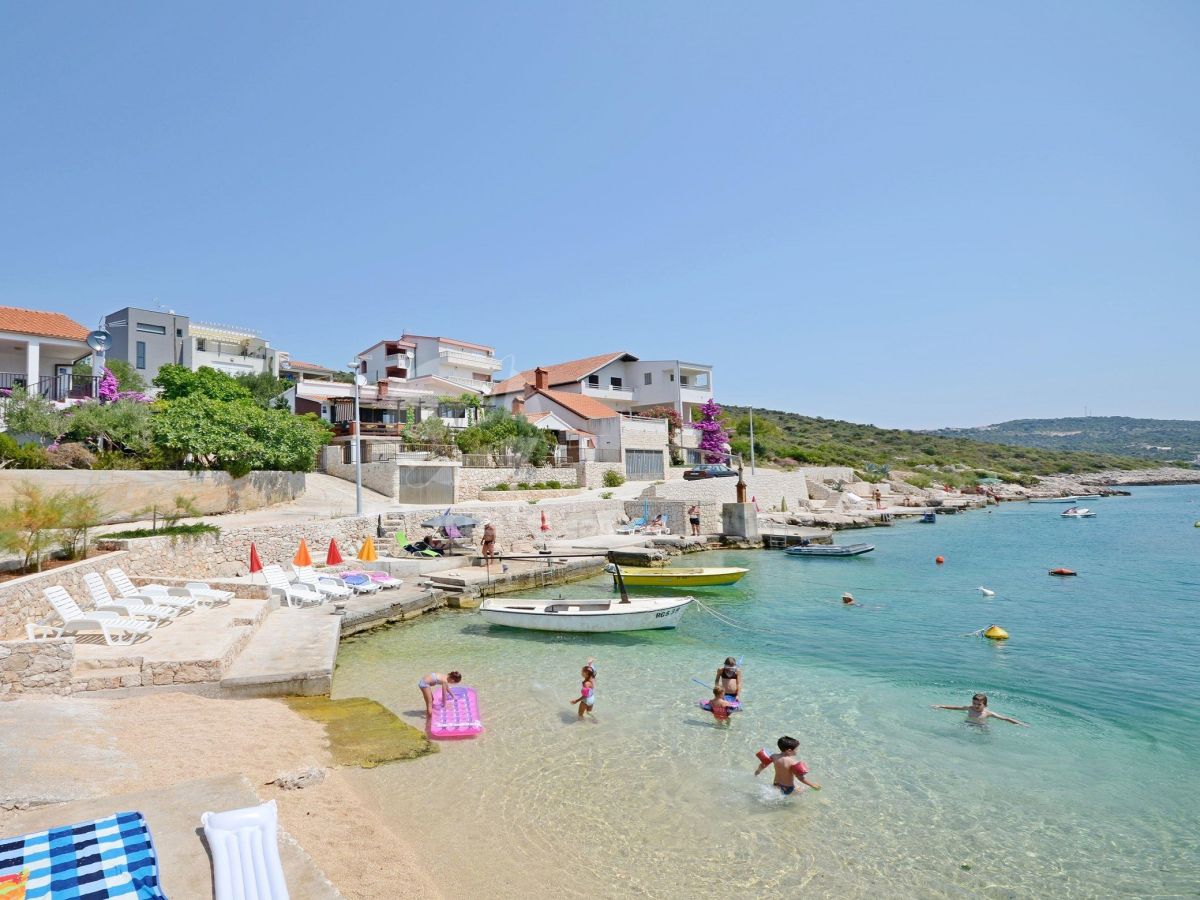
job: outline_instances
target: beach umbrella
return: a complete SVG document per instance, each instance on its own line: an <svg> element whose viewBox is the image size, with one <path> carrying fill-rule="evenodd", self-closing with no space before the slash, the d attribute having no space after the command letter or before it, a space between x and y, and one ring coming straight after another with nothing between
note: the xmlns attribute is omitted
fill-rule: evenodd
<svg viewBox="0 0 1200 900"><path fill-rule="evenodd" d="M250 546L249 567L249 571L251 575L262 571L263 567L255 545L252 541Z"/></svg>
<svg viewBox="0 0 1200 900"><path fill-rule="evenodd" d="M327 554L326 564L331 566L343 563L343 559L337 546L335 539L331 539Z"/></svg>
<svg viewBox="0 0 1200 900"><path fill-rule="evenodd" d="M541 513L541 517L540 530L543 532L547 532L550 530L550 526L548 525L545 512L542 509Z"/></svg>
<svg viewBox="0 0 1200 900"><path fill-rule="evenodd" d="M312 562L311 557L304 538L301 538L298 549L293 559L293 565L298 566L311 566Z"/></svg>
<svg viewBox="0 0 1200 900"><path fill-rule="evenodd" d="M357 557L360 561L373 562L378 559L373 538L368 535L361 547Z"/></svg>
<svg viewBox="0 0 1200 900"><path fill-rule="evenodd" d="M466 515L450 513L449 508L445 512L421 523L422 527L433 528L448 528L452 527L459 528L476 526L481 523L476 520Z"/></svg>
<svg viewBox="0 0 1200 900"><path fill-rule="evenodd" d="M757 502L756 496L752 496L752 502L755 508L756 512L760 512L761 511Z"/></svg>

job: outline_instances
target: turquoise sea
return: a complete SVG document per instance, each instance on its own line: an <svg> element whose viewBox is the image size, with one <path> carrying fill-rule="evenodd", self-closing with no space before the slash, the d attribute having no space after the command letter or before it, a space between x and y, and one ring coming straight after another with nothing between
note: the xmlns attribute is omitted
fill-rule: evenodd
<svg viewBox="0 0 1200 900"><path fill-rule="evenodd" d="M355 785L422 852L448 896L731 897L1200 897L1200 527L1200 486L1133 488L1133 496L1087 501L1096 519L1061 520L1062 505L1021 504L837 536L839 542L870 540L876 552L853 559L794 559L777 552L716 552L686 557L687 565L746 565L752 572L736 586L694 592L737 628L693 605L678 631L586 637L491 628L469 612L449 612L347 641L339 660L333 695L374 697L417 724L422 704L414 683L424 671L460 669L478 690L487 730L481 739L448 745L424 760L349 773ZM753 775L755 750L787 732L801 741L801 754L825 789L781 799ZM744 656L746 709L724 730L695 705L724 656ZM930 710L930 704L967 704L975 690L988 693L991 707L1033 725L967 726L962 713ZM589 655L599 659L596 722L577 723L569 700L578 695L578 668ZM993 623L1012 634L1007 643L966 636ZM562 589L574 593L608 592L611 581L605 577ZM845 609L838 598L848 589L864 606ZM1076 569L1077 578L1048 577L1057 565Z"/></svg>

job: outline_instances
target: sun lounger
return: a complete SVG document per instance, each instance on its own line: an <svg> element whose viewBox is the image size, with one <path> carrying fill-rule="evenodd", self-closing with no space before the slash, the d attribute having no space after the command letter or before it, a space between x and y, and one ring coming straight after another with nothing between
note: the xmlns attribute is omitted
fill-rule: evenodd
<svg viewBox="0 0 1200 900"><path fill-rule="evenodd" d="M349 570L341 573L342 577L360 575L365 577L378 586L383 589L391 589L399 587L403 584L403 581L392 576L386 572L378 570Z"/></svg>
<svg viewBox="0 0 1200 900"><path fill-rule="evenodd" d="M86 615L62 586L53 586L42 591L63 623L57 630L59 636L81 632L100 631L108 645L130 645L140 637L154 629L156 623L120 616L114 612L96 611Z"/></svg>
<svg viewBox="0 0 1200 900"><path fill-rule="evenodd" d="M84 581L90 595L93 608L99 611L107 611L134 618L147 618L158 624L162 624L175 618L185 608L176 605L148 604L125 599L118 601L112 597L99 573L89 573L84 576Z"/></svg>
<svg viewBox="0 0 1200 900"><path fill-rule="evenodd" d="M616 526L615 531L620 534L632 534L645 527L647 520L643 517L639 517L624 525Z"/></svg>
<svg viewBox="0 0 1200 900"><path fill-rule="evenodd" d="M215 900L289 900L278 849L277 811L275 800L257 806L218 813L206 812L200 817L212 858Z"/></svg>
<svg viewBox="0 0 1200 900"><path fill-rule="evenodd" d="M396 542L399 549L413 556L431 558L438 558L441 554L431 549L422 542L410 542L405 533L399 530L395 535Z"/></svg>
<svg viewBox="0 0 1200 900"><path fill-rule="evenodd" d="M669 516L663 515L661 522L657 524L651 524L645 527L644 532L647 534L670 534L669 523Z"/></svg>
<svg viewBox="0 0 1200 900"><path fill-rule="evenodd" d="M117 599L152 604L177 606L183 609L195 609L202 605L212 606L199 600L182 588L159 585L152 585L141 587L135 586L121 569L110 569L105 573L121 597Z"/></svg>
<svg viewBox="0 0 1200 900"><path fill-rule="evenodd" d="M108 817L9 838L0 838L0 878L28 872L23 896L29 900L49 898L86 898L92 900L166 900L159 883L158 864L154 843L144 818L139 812L120 812Z"/></svg>
<svg viewBox="0 0 1200 900"><path fill-rule="evenodd" d="M155 598L153 602L160 602L156 599L164 596L189 597L199 605L209 607L228 602L234 598L233 592L215 589L203 582L188 582L183 587L154 584L135 586L125 573L119 568L107 570L106 574L123 596L132 598L138 596Z"/></svg>
<svg viewBox="0 0 1200 900"><path fill-rule="evenodd" d="M362 572L349 571L347 572L342 572L340 576L344 584L356 593L364 594L367 593L375 593L381 590L381 585L372 580L367 574Z"/></svg>
<svg viewBox="0 0 1200 900"><path fill-rule="evenodd" d="M340 578L329 575L318 574L312 566L298 566L293 564L296 580L301 584L331 598L345 598L352 595L352 590L344 585Z"/></svg>
<svg viewBox="0 0 1200 900"><path fill-rule="evenodd" d="M286 604L291 607L297 608L309 605L319 605L325 602L325 596L305 585L295 584L289 582L281 567L275 564L263 566L263 573L267 584L273 591L277 591L282 594Z"/></svg>

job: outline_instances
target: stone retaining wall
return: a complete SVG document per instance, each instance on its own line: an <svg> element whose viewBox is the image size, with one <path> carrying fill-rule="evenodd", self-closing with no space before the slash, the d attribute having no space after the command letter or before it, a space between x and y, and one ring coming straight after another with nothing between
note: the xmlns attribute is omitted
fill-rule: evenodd
<svg viewBox="0 0 1200 900"><path fill-rule="evenodd" d="M650 499L624 502L625 513L631 521L643 517L648 509L648 521L661 514L669 518L667 522L671 535L689 535L691 531L687 516L687 510L692 504L688 502L675 500ZM715 501L699 501L701 534L720 534L722 530L722 503Z"/></svg>
<svg viewBox="0 0 1200 900"><path fill-rule="evenodd" d="M56 585L62 586L84 607L89 606L84 600L89 597L82 576L94 572L103 573L107 568L127 566L124 553L102 553L88 559L0 583L0 640L16 640L26 636L25 624L51 618L57 625L58 621L43 593L43 588Z"/></svg>
<svg viewBox="0 0 1200 900"><path fill-rule="evenodd" d="M20 482L30 482L47 491L95 492L99 495L105 523L121 522L150 517L146 509L155 504L162 510L173 510L175 496L187 496L203 515L254 509L294 500L305 492L305 477L303 473L277 472L253 472L237 480L224 472L89 470L2 470L0 474L0 503L10 502Z"/></svg>
<svg viewBox="0 0 1200 900"><path fill-rule="evenodd" d="M24 693L44 693L66 695L72 693L72 669L74 661L74 638L55 638L43 640L0 641L0 697L9 697Z"/></svg>
<svg viewBox="0 0 1200 900"><path fill-rule="evenodd" d="M525 501L575 496L583 493L583 489L577 488L566 488L562 489L515 490L501 491L480 491L478 499L482 501L524 500Z"/></svg>
<svg viewBox="0 0 1200 900"><path fill-rule="evenodd" d="M494 468L488 467L469 467L463 466L456 471L455 502L484 499L481 494L489 488L501 483L507 483L514 486L519 483L534 483L550 481L558 481L566 487L574 487L577 483L577 466L564 468L523 466ZM486 499L505 499L492 497Z"/></svg>

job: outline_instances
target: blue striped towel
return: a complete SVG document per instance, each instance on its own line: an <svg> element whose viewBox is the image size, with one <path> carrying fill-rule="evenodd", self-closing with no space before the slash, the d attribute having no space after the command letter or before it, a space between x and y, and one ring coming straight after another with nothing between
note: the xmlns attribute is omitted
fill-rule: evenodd
<svg viewBox="0 0 1200 900"><path fill-rule="evenodd" d="M143 816L137 812L122 812L100 819L10 838L0 838L0 876L29 870L26 900L106 900L110 898L153 900L165 897L159 885L157 859L153 841Z"/></svg>

